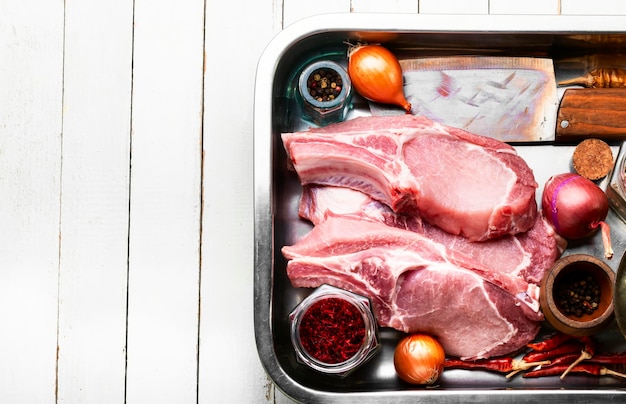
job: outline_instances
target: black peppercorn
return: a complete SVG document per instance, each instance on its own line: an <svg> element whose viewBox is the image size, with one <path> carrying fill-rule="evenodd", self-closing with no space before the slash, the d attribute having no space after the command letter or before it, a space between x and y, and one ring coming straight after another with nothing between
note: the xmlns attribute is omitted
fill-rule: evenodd
<svg viewBox="0 0 626 404"><path fill-rule="evenodd" d="M342 85L342 79L338 72L332 69L319 68L310 74L307 81L307 89L310 95L318 101L323 102L330 101L336 98L341 93Z"/></svg>
<svg viewBox="0 0 626 404"><path fill-rule="evenodd" d="M565 315L571 315L579 317L585 314L592 314L598 307L600 300L600 286L593 276L587 274L575 273L571 273L555 282L555 300L558 307Z"/></svg>

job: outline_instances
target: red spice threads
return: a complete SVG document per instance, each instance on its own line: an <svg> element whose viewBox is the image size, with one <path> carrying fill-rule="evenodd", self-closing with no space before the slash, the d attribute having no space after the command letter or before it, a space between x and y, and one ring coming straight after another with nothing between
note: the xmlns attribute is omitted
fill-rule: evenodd
<svg viewBox="0 0 626 404"><path fill-rule="evenodd" d="M370 308L369 300L361 296L327 285L323 285L315 291L294 309L290 315L291 325L291 338L299 361L308 365L317 371L344 376L373 356L378 350L379 346L376 323Z"/></svg>
<svg viewBox="0 0 626 404"><path fill-rule="evenodd" d="M303 347L311 356L323 363L332 364L344 362L354 356L359 350L363 344L366 332L363 316L353 304L341 298L328 298L319 300L311 305L302 317L299 328L300 334L300 340Z"/></svg>

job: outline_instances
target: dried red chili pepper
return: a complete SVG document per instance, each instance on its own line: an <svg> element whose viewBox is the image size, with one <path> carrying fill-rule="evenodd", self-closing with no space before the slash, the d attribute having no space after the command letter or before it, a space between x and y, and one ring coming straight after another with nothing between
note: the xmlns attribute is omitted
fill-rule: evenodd
<svg viewBox="0 0 626 404"><path fill-rule="evenodd" d="M566 354L575 353L579 353L584 346L584 344L577 340L562 344L553 349L546 351L542 351L538 352L532 351L526 354L522 359L528 362L534 362L548 360L556 358Z"/></svg>
<svg viewBox="0 0 626 404"><path fill-rule="evenodd" d="M554 349L573 338L573 336L558 332L554 334L541 341L527 344L527 348L528 347L535 351L541 351L539 352L548 351Z"/></svg>
<svg viewBox="0 0 626 404"><path fill-rule="evenodd" d="M595 354L596 350L596 344L594 340L590 337L586 336L585 337L581 337L579 340L584 344L584 350L593 356Z"/></svg>
<svg viewBox="0 0 626 404"><path fill-rule="evenodd" d="M363 344L365 336L365 325L362 315L354 305L341 298L326 298L312 304L302 317L300 325L300 338L303 348L312 356L323 363L334 364L344 362L353 357Z"/></svg>
<svg viewBox="0 0 626 404"><path fill-rule="evenodd" d="M545 367L524 373L522 377L527 378L534 378L560 375L569 365L562 365L560 366L555 366ZM577 368L572 370L575 372L579 372L581 370Z"/></svg>
<svg viewBox="0 0 626 404"><path fill-rule="evenodd" d="M588 361L590 362L602 364L613 364L626 365L626 352L617 352L615 353L602 353L596 354Z"/></svg>
<svg viewBox="0 0 626 404"><path fill-rule="evenodd" d="M584 373L598 376L609 375L622 378L626 378L626 374L619 373L598 364L590 363L583 364L579 364L573 367L570 371L572 373ZM552 367L546 367L528 372L523 375L524 378L533 378L549 376L555 376L561 374L568 366L554 366Z"/></svg>
<svg viewBox="0 0 626 404"><path fill-rule="evenodd" d="M520 361L509 357L501 357L471 361L465 361L453 358L447 358L445 366L449 368L474 369L489 370L499 372L509 372L506 377L508 378L522 371L527 370L540 364L540 368L526 372L522 377L533 378L549 376L560 376L562 380L568 373L584 373L598 376L609 375L626 379L626 374L620 373L616 370L608 368L604 365L619 365L626 366L626 352L608 353L604 352L596 353L596 341L591 337L576 337L561 333L557 333L539 342L528 344L532 351L528 352Z"/></svg>
<svg viewBox="0 0 626 404"><path fill-rule="evenodd" d="M580 342L584 344L584 347L582 348L580 356L564 371L560 377L562 379L577 365L582 361L585 360L591 359L594 354L596 349L595 342L589 337L585 336L580 338Z"/></svg>
<svg viewBox="0 0 626 404"><path fill-rule="evenodd" d="M498 357L494 358L483 359L468 361L452 358L447 358L444 365L445 368L451 368L473 370L480 370L493 371L503 373L508 373L507 378L521 371L529 369L536 366L548 364L550 361L535 362L531 363L521 360L517 360L511 357Z"/></svg>
<svg viewBox="0 0 626 404"><path fill-rule="evenodd" d="M566 367L570 365L575 361L581 356L577 353L571 353L552 359L551 359L549 364L545 365L545 367L558 366L564 366Z"/></svg>
<svg viewBox="0 0 626 404"><path fill-rule="evenodd" d="M454 358L446 358L444 365L445 368L467 369L470 370L474 369L481 370L486 370L500 372L509 372L514 370L513 365L514 358L509 357L500 357L496 358L483 359L467 361Z"/></svg>
<svg viewBox="0 0 626 404"><path fill-rule="evenodd" d="M527 372L522 375L523 378L534 378L560 375L566 368L568 366L554 366L552 367L545 367Z"/></svg>

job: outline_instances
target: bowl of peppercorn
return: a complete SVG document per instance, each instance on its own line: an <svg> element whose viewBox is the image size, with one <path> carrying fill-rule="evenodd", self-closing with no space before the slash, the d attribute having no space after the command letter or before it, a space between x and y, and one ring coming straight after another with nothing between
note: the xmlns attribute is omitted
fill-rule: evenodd
<svg viewBox="0 0 626 404"><path fill-rule="evenodd" d="M319 60L305 67L299 78L298 88L303 106L303 117L308 120L320 126L344 120L350 105L352 94L352 84L346 70L336 62L329 60Z"/></svg>
<svg viewBox="0 0 626 404"><path fill-rule="evenodd" d="M577 336L588 336L596 333L609 324L614 319L614 305L613 301L615 282L615 274L611 267L601 260L594 256L585 254L573 254L557 260L553 266L544 277L540 286L540 305L546 320L555 329L567 334Z"/></svg>

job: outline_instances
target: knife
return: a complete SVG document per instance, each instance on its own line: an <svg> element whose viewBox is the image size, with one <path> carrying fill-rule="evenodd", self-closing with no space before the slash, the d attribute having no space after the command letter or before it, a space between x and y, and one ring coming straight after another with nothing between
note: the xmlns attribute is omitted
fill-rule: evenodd
<svg viewBox="0 0 626 404"><path fill-rule="evenodd" d="M559 105L553 61L547 58L480 56L451 56L400 60L404 81L404 95L412 105L411 113L429 118L434 121L481 135L512 143L554 141L557 111ZM401 109L369 102L372 115L384 115L404 113Z"/></svg>

